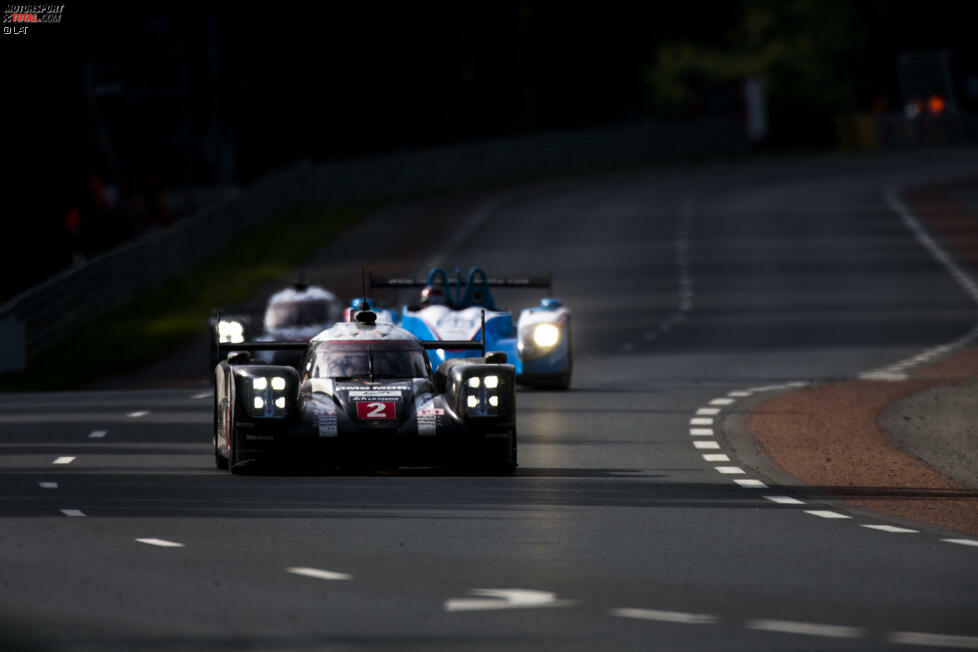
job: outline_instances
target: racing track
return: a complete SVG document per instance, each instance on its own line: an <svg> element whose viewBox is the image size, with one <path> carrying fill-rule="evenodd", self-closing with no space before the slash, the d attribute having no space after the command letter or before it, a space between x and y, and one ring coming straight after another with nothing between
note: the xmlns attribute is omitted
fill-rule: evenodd
<svg viewBox="0 0 978 652"><path fill-rule="evenodd" d="M496 273L554 271L557 293L574 309L575 381L570 393L519 393L520 468L514 478L436 475L233 477L214 469L210 457L210 402L207 390L115 391L0 397L0 649L130 650L213 649L607 649L746 650L925 649L927 643L978 648L978 548L942 541L955 534L919 524L915 535L858 527L872 518L828 519L762 497L792 493L789 485L757 491L734 482L692 444L691 421L702 407L736 410L739 390L803 380L851 378L956 338L974 326L975 306L883 201L882 189L976 171L978 155L973 149L870 156L799 158L681 166L533 184L493 199L446 254L445 265L477 263ZM845 506L827 498L805 509L853 515ZM759 461L741 477L771 482L774 472ZM360 259L333 260L355 275Z"/></svg>

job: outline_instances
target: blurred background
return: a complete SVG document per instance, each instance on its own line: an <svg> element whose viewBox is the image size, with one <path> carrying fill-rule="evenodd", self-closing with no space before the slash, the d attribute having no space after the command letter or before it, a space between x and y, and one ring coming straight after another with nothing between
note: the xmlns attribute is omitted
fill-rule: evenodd
<svg viewBox="0 0 978 652"><path fill-rule="evenodd" d="M32 25L28 34L3 33L1 57L6 69L3 92L4 222L8 246L0 281L0 301L149 229L167 226L231 188L248 186L263 175L301 159L336 160L515 136L619 125L693 123L725 118L742 126L746 151L859 150L973 141L978 107L978 41L966 2L753 0L636 3L521 0L484 2L367 2L253 6L199 3L75 3L64 5L61 23Z"/></svg>

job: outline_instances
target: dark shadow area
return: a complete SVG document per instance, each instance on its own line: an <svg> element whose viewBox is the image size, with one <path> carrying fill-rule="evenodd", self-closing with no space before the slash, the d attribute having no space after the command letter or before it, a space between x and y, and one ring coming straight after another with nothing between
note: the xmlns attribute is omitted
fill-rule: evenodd
<svg viewBox="0 0 978 652"><path fill-rule="evenodd" d="M898 487L775 487L762 491L747 491L733 483L669 482L667 473L638 469L553 469L519 468L514 477L492 477L412 471L402 473L328 474L297 473L290 476L231 476L219 471L199 475L110 473L77 475L56 494L39 493L31 497L18 496L26 486L36 486L37 473L5 473L4 480L6 500L0 502L0 516L52 516L66 506L81 509L90 517L271 518L349 519L354 518L435 518L462 518L485 518L480 512L505 512L491 518L521 518L525 510L553 507L656 508L703 509L786 509L760 498L770 492L797 494L818 492L824 495L895 500L974 499L978 508L978 497L974 493Z"/></svg>

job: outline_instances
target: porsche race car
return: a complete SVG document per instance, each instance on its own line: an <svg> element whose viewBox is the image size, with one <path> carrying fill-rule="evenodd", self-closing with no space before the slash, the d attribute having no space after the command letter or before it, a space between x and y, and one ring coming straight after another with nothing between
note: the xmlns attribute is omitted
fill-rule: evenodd
<svg viewBox="0 0 978 652"><path fill-rule="evenodd" d="M455 466L504 474L512 474L517 464L514 368L500 352L485 354L485 341L426 342L390 322L378 322L375 312L361 309L350 322L340 322L305 342L224 342L217 345L220 354L227 356L215 366L214 457L217 467L241 473L266 461L300 460L321 467L362 466ZM299 368L255 362L251 353L268 350L297 352L302 356ZM446 360L434 370L424 350L442 346L470 350L479 357Z"/></svg>
<svg viewBox="0 0 978 652"><path fill-rule="evenodd" d="M559 299L549 296L542 299L539 304L522 310L515 324L512 312L498 308L490 288L531 289L546 288L549 294L552 287L550 278L491 278L480 268L470 269L464 286L458 269L454 280L449 280L443 268L433 268L425 281L403 278L369 278L370 288L422 288L419 305L405 306L399 312L389 309L382 313L384 319L389 319L422 340L474 340L483 336L490 350L505 352L514 367L518 383L531 387L569 389L573 366L571 342L571 313ZM448 359L473 355L470 351L444 346L428 350L432 364L436 366ZM484 328L480 317L485 312Z"/></svg>

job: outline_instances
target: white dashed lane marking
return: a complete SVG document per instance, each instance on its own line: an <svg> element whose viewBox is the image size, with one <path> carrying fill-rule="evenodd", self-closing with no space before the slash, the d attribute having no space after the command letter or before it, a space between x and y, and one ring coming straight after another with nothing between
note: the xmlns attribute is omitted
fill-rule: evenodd
<svg viewBox="0 0 978 652"><path fill-rule="evenodd" d="M777 504L782 504L799 505L804 504L804 502L795 498L788 496L764 496L764 498L768 500Z"/></svg>
<svg viewBox="0 0 978 652"><path fill-rule="evenodd" d="M733 474L737 475L741 474L745 474L745 472L742 468L734 466L718 466L714 468L720 473L723 474Z"/></svg>
<svg viewBox="0 0 978 652"><path fill-rule="evenodd" d="M563 600L557 600L554 593L541 591L522 589L472 589L469 594L479 597L471 598L458 598L447 600L444 605L445 611L468 611L569 606L577 603L575 601Z"/></svg>
<svg viewBox="0 0 978 652"><path fill-rule="evenodd" d="M618 608L612 610L611 614L615 616L629 618L686 624L712 624L716 622L717 618L712 615L681 612L632 608Z"/></svg>
<svg viewBox="0 0 978 652"><path fill-rule="evenodd" d="M97 439L103 438L107 435L108 431L106 430L96 430L91 432L88 436L88 438Z"/></svg>
<svg viewBox="0 0 978 652"><path fill-rule="evenodd" d="M750 488L765 489L769 487L762 481L755 479L742 479L738 478L733 480L736 483L740 486L744 488Z"/></svg>
<svg viewBox="0 0 978 652"><path fill-rule="evenodd" d="M43 489L58 489L58 483L51 481L42 481L38 483L39 487Z"/></svg>
<svg viewBox="0 0 978 652"><path fill-rule="evenodd" d="M352 579L352 575L321 569L306 567L289 567L286 572L302 576L323 580L343 581Z"/></svg>
<svg viewBox="0 0 978 652"><path fill-rule="evenodd" d="M61 513L66 516L71 517L85 517L86 515L82 510L78 509L60 509Z"/></svg>
<svg viewBox="0 0 978 652"><path fill-rule="evenodd" d="M819 624L802 622L765 619L747 621L747 629L762 631L840 638L858 638L863 636L865 631L861 628L845 626Z"/></svg>
<svg viewBox="0 0 978 652"><path fill-rule="evenodd" d="M889 642L900 644L955 648L962 649L978 649L978 637L949 635L913 632L893 632L889 638Z"/></svg>
<svg viewBox="0 0 978 652"><path fill-rule="evenodd" d="M136 538L135 541L141 543L154 546L163 547L186 547L182 543L166 540L155 538Z"/></svg>
<svg viewBox="0 0 978 652"><path fill-rule="evenodd" d="M917 530L882 524L862 524L861 527L892 533L919 533L919 531Z"/></svg>
<svg viewBox="0 0 978 652"><path fill-rule="evenodd" d="M56 465L65 465L70 464L77 458L73 456L62 456L55 459L52 463Z"/></svg>
<svg viewBox="0 0 978 652"><path fill-rule="evenodd" d="M831 519L847 519L851 518L850 516L829 510L805 510L805 513L822 518Z"/></svg>
<svg viewBox="0 0 978 652"><path fill-rule="evenodd" d="M978 547L978 540L967 539L951 538L948 538L940 540L944 542L951 543L968 546Z"/></svg>
<svg viewBox="0 0 978 652"><path fill-rule="evenodd" d="M140 418L150 414L150 411L144 410L140 411L136 411L128 413L126 417L135 418Z"/></svg>

